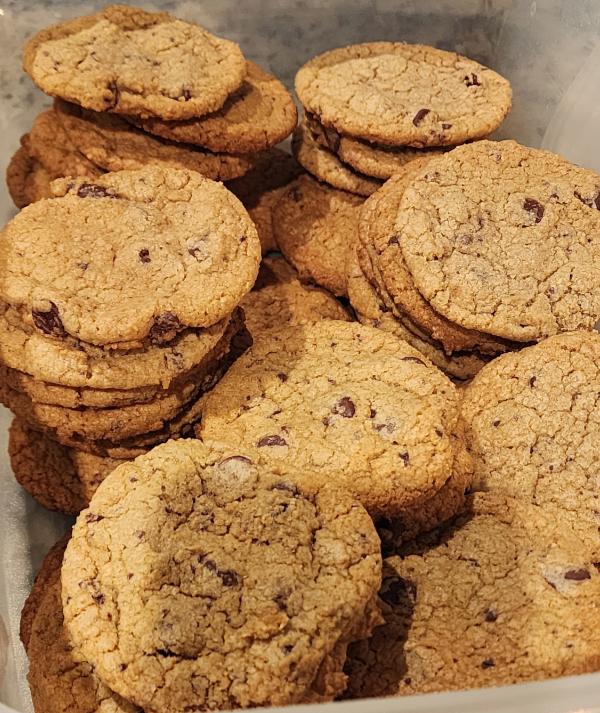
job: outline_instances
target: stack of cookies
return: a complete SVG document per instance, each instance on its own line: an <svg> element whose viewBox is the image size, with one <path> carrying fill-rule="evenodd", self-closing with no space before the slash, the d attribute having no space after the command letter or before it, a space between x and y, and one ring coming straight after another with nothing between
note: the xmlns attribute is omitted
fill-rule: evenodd
<svg viewBox="0 0 600 713"><path fill-rule="evenodd" d="M343 258L356 232L340 221L340 213L356 222L357 208L388 179L416 159L438 155L459 144L486 136L500 125L511 107L512 93L508 82L492 70L456 54L420 45L378 42L337 49L315 58L300 69L296 77L296 92L304 108L304 120L294 133L293 152L299 162L317 181L307 176L290 191L274 221L277 238L286 257L302 274L339 295L347 293ZM303 219L293 229L286 223L286 215L302 211Z"/></svg>
<svg viewBox="0 0 600 713"><path fill-rule="evenodd" d="M239 304L255 281L260 260L260 246L254 225L240 202L224 187L190 171L149 167L143 170L107 173L97 178L59 179L52 185L56 198L31 204L15 217L0 235L2 262L0 269L0 359L2 363L0 399L18 417L11 430L10 451L15 475L46 506L66 512L78 512L116 460L133 458L160 442L187 434L200 416L200 397L215 384L238 354L249 345Z"/></svg>
<svg viewBox="0 0 600 713"><path fill-rule="evenodd" d="M126 6L113 5L92 16L68 21L35 34L23 48L24 68L36 84L55 99L54 107L44 112L35 121L8 169L8 185L13 199L20 208L37 199L50 197L49 180L69 176L98 176L107 171L136 170L150 165L197 171L212 180L225 181L237 178L254 168L272 181L271 174L279 172L279 156L260 153L285 139L297 124L297 111L291 95L277 79L244 58L237 44L215 37L198 26L172 18L166 13L150 13Z"/></svg>
<svg viewBox="0 0 600 713"><path fill-rule="evenodd" d="M471 378L494 357L561 332L592 329L600 316L600 213L598 207L599 176L549 152L526 148L512 141L481 141L459 147L442 156L413 161L367 200L361 211L358 248L349 261L349 297L360 321L392 333L410 342L450 375L463 380Z"/></svg>
<svg viewBox="0 0 600 713"><path fill-rule="evenodd" d="M348 493L302 474L278 476L243 450L221 446L209 448L198 440L167 443L110 474L72 530L49 553L24 608L20 634L30 660L28 677L35 711L152 711L172 713L331 701L345 690L347 678L343 672L348 643L368 637L381 620L376 597L381 581L381 555L376 531L366 511ZM110 650L103 642L111 638Z"/></svg>

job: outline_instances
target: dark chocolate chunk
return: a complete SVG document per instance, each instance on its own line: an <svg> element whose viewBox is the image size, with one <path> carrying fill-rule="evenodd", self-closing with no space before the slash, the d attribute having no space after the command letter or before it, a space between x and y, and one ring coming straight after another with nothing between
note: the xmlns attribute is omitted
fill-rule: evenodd
<svg viewBox="0 0 600 713"><path fill-rule="evenodd" d="M257 444L257 447L272 446L288 446L287 442L281 437L278 435L269 435L260 439Z"/></svg>
<svg viewBox="0 0 600 713"><path fill-rule="evenodd" d="M533 199L525 199L523 206L525 211L531 214L535 219L535 224L539 223L542 219L544 214L544 206L537 201Z"/></svg>
<svg viewBox="0 0 600 713"><path fill-rule="evenodd" d="M145 248L139 251L139 259L140 263L145 264L150 263L151 261L149 249Z"/></svg>
<svg viewBox="0 0 600 713"><path fill-rule="evenodd" d="M174 338L178 329L181 325L178 317L174 312L168 311L155 318L154 324L150 330L148 337L152 344L160 344L169 341Z"/></svg>
<svg viewBox="0 0 600 713"><path fill-rule="evenodd" d="M349 397L342 397L331 409L333 414L340 415L345 418L352 418L355 414L356 410L355 405Z"/></svg>
<svg viewBox="0 0 600 713"><path fill-rule="evenodd" d="M59 311L57 306L52 302L50 302L50 310L45 312L34 310L32 310L32 315L35 326L45 334L61 338L67 337L67 333L59 316Z"/></svg>
<svg viewBox="0 0 600 713"><path fill-rule="evenodd" d="M426 115L430 113L430 109L422 109L417 112L417 113L413 119L413 123L416 127L417 126L422 122Z"/></svg>

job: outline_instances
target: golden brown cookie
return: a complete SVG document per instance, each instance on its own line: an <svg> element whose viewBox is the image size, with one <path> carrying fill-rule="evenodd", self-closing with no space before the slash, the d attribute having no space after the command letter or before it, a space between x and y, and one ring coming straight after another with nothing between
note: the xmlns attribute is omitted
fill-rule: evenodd
<svg viewBox="0 0 600 713"><path fill-rule="evenodd" d="M129 349L141 348L146 338L155 343L170 341L184 327L207 327L219 321L237 305L255 281L260 260L260 245L255 227L240 202L222 186L194 172L148 166L142 171L122 171L101 176L92 182L82 179L60 179L52 185L57 198L32 204L18 214L0 233L0 298L10 304L19 305L29 323L53 339L64 339L69 335L90 344Z"/></svg>
<svg viewBox="0 0 600 713"><path fill-rule="evenodd" d="M228 442L249 449L279 473L293 466L310 470L315 480L335 482L351 491L374 517L391 517L430 499L446 483L452 472L454 457L453 433L458 420L459 396L453 384L417 350L382 331L354 323L326 320L309 325L291 327L264 335L233 367L205 400L200 434L205 441L219 440L226 432Z"/></svg>
<svg viewBox="0 0 600 713"><path fill-rule="evenodd" d="M358 230L358 210L364 199L351 193L333 188L304 174L288 186L273 211L273 230L276 242L287 259L298 272L301 280L314 282L324 287L337 296L346 295L346 258L349 247L355 241Z"/></svg>
<svg viewBox="0 0 600 713"><path fill-rule="evenodd" d="M327 291L319 287L300 283L297 272L282 258L264 258L254 288L244 299L241 304L245 314L247 327L255 340L268 331L315 322L325 319L352 321L351 317L341 303Z"/></svg>
<svg viewBox="0 0 600 713"><path fill-rule="evenodd" d="M277 148L271 148L262 152L256 165L242 177L227 182L226 187L237 196L247 210L256 227L260 241L263 255L270 251L278 249L273 232L272 219L272 212L283 193L286 186L303 172L302 167L290 154Z"/></svg>
<svg viewBox="0 0 600 713"><path fill-rule="evenodd" d="M600 316L600 219L598 191L600 177L592 171L575 166L557 155L521 146L513 141L494 142L478 141L432 159L426 172L415 178L402 197L395 228L402 253L417 289L436 311L459 325L521 342L536 340L561 332L577 329L591 330ZM381 263L387 260L387 247L382 253ZM392 244L388 250L398 251L398 245Z"/></svg>
<svg viewBox="0 0 600 713"><path fill-rule="evenodd" d="M168 13L150 13L140 9L123 5L110 5L97 14L73 19L40 31L28 40L23 49L23 67L35 83L46 93L94 110L180 120L200 116L220 108L230 94L240 86L246 73L246 64L238 45L216 37L196 25L172 18Z"/></svg>
<svg viewBox="0 0 600 713"><path fill-rule="evenodd" d="M108 171L136 170L151 166L197 171L202 175L216 181L233 179L243 175L254 166L259 154L237 154L213 153L207 149L190 144L182 144L160 138L136 128L122 117L112 114L95 112L61 100L55 100L55 109L69 139L89 160Z"/></svg>
<svg viewBox="0 0 600 713"><path fill-rule="evenodd" d="M307 700L328 700L346 684L340 667L348 641L368 634L377 621L372 603L381 580L381 557L377 533L366 511L344 491L308 478L303 472L281 476L254 461L247 451L190 440L166 444L112 472L79 518L66 552L62 572L65 625L79 650L111 688L147 710L178 711L287 704ZM332 657L329 671L320 670L328 654Z"/></svg>
<svg viewBox="0 0 600 713"><path fill-rule="evenodd" d="M499 126L511 108L512 92L508 81L493 71L465 57L423 45L383 42L372 42L336 49L314 58L302 67L296 76L296 93L306 110L316 115L321 123L347 135L392 146L413 146L417 147L454 145L486 135Z"/></svg>
<svg viewBox="0 0 600 713"><path fill-rule="evenodd" d="M32 430L22 421L15 417L9 429L8 451L12 469L16 479L35 500L50 510L71 515L76 515L87 506L93 494L99 485L112 470L123 462L123 460L104 458L63 446L39 432Z"/></svg>
<svg viewBox="0 0 600 713"><path fill-rule="evenodd" d="M173 121L167 122L152 117L145 119L134 116L125 117L132 123L148 132L169 140L203 146L211 151L240 154L261 151L279 143L289 136L297 124L297 110L292 97L281 82L252 62L246 61L246 76L241 86L228 97L224 105L216 112L185 121Z"/></svg>
<svg viewBox="0 0 600 713"><path fill-rule="evenodd" d="M382 181L357 172L349 166L343 163L336 154L323 146L316 138L308 128L305 123L301 123L293 133L292 150L295 157L306 170L318 179L327 183L336 188L359 195L368 196L375 192L382 185Z"/></svg>
<svg viewBox="0 0 600 713"><path fill-rule="evenodd" d="M31 157L27 144L22 141L29 135L25 135L21 140L23 145L16 151L8 165L6 173L6 180L9 193L16 206L20 209L38 200L54 197L50 186L51 180L49 174L39 161Z"/></svg>
<svg viewBox="0 0 600 713"><path fill-rule="evenodd" d="M419 537L412 546L406 545L399 556L386 560L383 585L379 595L386 624L376 629L371 640L351 645L345 670L349 677L348 693L351 697L398 696L505 685L598 671L600 662L600 574L569 527L533 505L490 493L469 495L464 514L432 534Z"/></svg>

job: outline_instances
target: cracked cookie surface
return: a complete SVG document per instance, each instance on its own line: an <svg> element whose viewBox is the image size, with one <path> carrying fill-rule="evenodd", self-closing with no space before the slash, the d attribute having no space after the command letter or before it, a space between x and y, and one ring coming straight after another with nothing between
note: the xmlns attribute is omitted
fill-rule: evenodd
<svg viewBox="0 0 600 713"><path fill-rule="evenodd" d="M386 624L376 629L371 640L351 646L345 671L349 676L349 696L409 695L512 684L597 671L600 665L600 574L583 552L580 541L569 528L533 505L497 495L477 493L468 497L464 513L449 524L406 545L400 555L385 560L383 585L379 595Z"/></svg>
<svg viewBox="0 0 600 713"><path fill-rule="evenodd" d="M273 211L273 231L277 244L286 258L299 273L301 281L314 282L324 287L337 296L344 296L346 292L346 261L348 252L357 235L358 228L359 208L364 203L364 198L319 182L311 176L303 175L287 186Z"/></svg>
<svg viewBox="0 0 600 713"><path fill-rule="evenodd" d="M449 480L454 456L451 434L458 420L459 397L454 385L435 367L411 346L379 330L352 323L329 320L264 335L235 365L205 400L201 430L203 440L216 440L226 431L230 442L251 450L278 473L294 465L313 470L313 477L320 482L332 481L349 490L372 514L389 516L428 499Z"/></svg>
<svg viewBox="0 0 600 713"><path fill-rule="evenodd" d="M593 172L576 166L554 154L521 146L513 141L494 142L482 141L459 147L444 156L432 159L425 173L412 181L402 198L395 226L402 252L418 290L437 312L459 325L521 342L536 340L561 332L577 329L591 330L600 315L600 215L598 194L600 177Z"/></svg>
<svg viewBox="0 0 600 713"><path fill-rule="evenodd" d="M220 109L230 93L240 87L246 72L246 64L240 49L235 43L218 38L196 25L172 18L168 13L151 13L123 5L110 5L97 14L73 19L40 31L28 40L23 49L23 65L26 72L43 91L93 110L145 116L156 116L166 119L187 119Z"/></svg>
<svg viewBox="0 0 600 713"><path fill-rule="evenodd" d="M502 493L532 504L548 512L573 529L586 544L596 561L600 561L600 543L598 533L600 522L600 486L594 474L597 460L596 448L600 438L600 336L596 333L575 332L556 336L514 354L506 355L486 366L465 390L462 409L467 426L468 445L475 464L474 489Z"/></svg>
<svg viewBox="0 0 600 713"><path fill-rule="evenodd" d="M169 713L193 709L280 705L304 700L326 656L358 635L369 635L370 627L357 631L381 582L381 558L376 530L365 510L345 492L307 480L303 474L279 476L253 461L251 453L220 447L209 448L200 441L192 440L162 445L146 456L113 471L97 491L88 510L81 513L66 552L62 575L65 622L74 642L108 686L144 708Z"/></svg>
<svg viewBox="0 0 600 713"><path fill-rule="evenodd" d="M279 80L252 62L246 61L247 72L242 85L228 97L222 108L211 114L185 121L166 122L155 118L142 119L134 116L125 117L130 121L146 131L170 140L203 146L214 152L245 153L260 151L277 144L287 138L297 124L297 110L291 95Z"/></svg>
<svg viewBox="0 0 600 713"><path fill-rule="evenodd" d="M224 187L190 171L148 167L141 171L123 171L99 177L92 183L83 179L59 179L52 187L58 198L30 205L16 216L0 234L1 260L0 296L9 304L20 305L26 316L42 333L61 340L70 335L88 344L111 345L126 349L140 348L145 337L155 344L171 340L184 327L210 327L230 312L250 289L256 277L261 255L257 231L241 203Z"/></svg>
<svg viewBox="0 0 600 713"><path fill-rule="evenodd" d="M501 123L512 106L512 93L508 81L493 71L467 58L427 46L384 42L374 42L336 49L314 58L301 68L296 76L296 92L305 109L316 115L322 124L333 127L343 134L392 146L406 145L417 147L452 145L487 135Z"/></svg>

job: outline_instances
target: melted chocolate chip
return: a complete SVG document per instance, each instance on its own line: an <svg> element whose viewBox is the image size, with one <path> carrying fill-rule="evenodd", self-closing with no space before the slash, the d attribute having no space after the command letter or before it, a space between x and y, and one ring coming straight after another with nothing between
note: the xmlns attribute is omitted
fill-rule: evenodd
<svg viewBox="0 0 600 713"><path fill-rule="evenodd" d="M409 356L402 358L402 361L412 362L420 364L424 366L426 366L425 362L418 358L410 356Z"/></svg>
<svg viewBox="0 0 600 713"><path fill-rule="evenodd" d="M200 556L198 561L206 567L210 571L216 574L221 579L223 586L230 587L237 586L241 581L238 573L232 570L220 570L215 562L209 559L204 556Z"/></svg>
<svg viewBox="0 0 600 713"><path fill-rule="evenodd" d="M84 271L88 268L88 263L79 262L75 264L78 268Z"/></svg>
<svg viewBox="0 0 600 713"><path fill-rule="evenodd" d="M278 435L269 435L260 439L257 444L257 447L272 446L288 446L287 442L281 437Z"/></svg>
<svg viewBox="0 0 600 713"><path fill-rule="evenodd" d="M489 658L485 658L481 665L481 668L485 670L494 666L495 666L493 659Z"/></svg>
<svg viewBox="0 0 600 713"><path fill-rule="evenodd" d="M280 373L276 376L282 381L280 382L285 383L288 379L289 377L284 373Z"/></svg>
<svg viewBox="0 0 600 713"><path fill-rule="evenodd" d="M426 116L430 113L430 109L422 109L417 112L417 113L413 119L413 125L418 126Z"/></svg>
<svg viewBox="0 0 600 713"><path fill-rule="evenodd" d="M537 379L537 377L536 376L532 376L529 381L529 386L532 388L534 388L535 383Z"/></svg>
<svg viewBox="0 0 600 713"><path fill-rule="evenodd" d="M109 193L105 187L95 184L83 183L77 191L77 196L81 198L116 198L116 196Z"/></svg>
<svg viewBox="0 0 600 713"><path fill-rule="evenodd" d="M154 324L150 330L148 337L151 343L156 344L160 344L171 340L175 335L177 330L181 325L178 317L174 312L168 311L155 318Z"/></svg>
<svg viewBox="0 0 600 713"><path fill-rule="evenodd" d="M371 409L370 412L370 418L372 419L376 417L377 411L375 409Z"/></svg>
<svg viewBox="0 0 600 713"><path fill-rule="evenodd" d="M59 311L57 306L52 302L50 302L50 310L46 312L32 310L32 315L35 326L46 335L54 336L59 338L63 338L67 336L66 331L59 316Z"/></svg>
<svg viewBox="0 0 600 713"><path fill-rule="evenodd" d="M85 518L85 522L88 523L98 522L104 519L104 516L93 513L88 513Z"/></svg>
<svg viewBox="0 0 600 713"><path fill-rule="evenodd" d="M399 239L397 235L393 235L388 241L388 246L394 245L398 245L399 243Z"/></svg>
<svg viewBox="0 0 600 713"><path fill-rule="evenodd" d="M591 575L587 569L582 568L580 569L567 571L564 576L565 580L580 581L586 580L591 578Z"/></svg>
<svg viewBox="0 0 600 713"><path fill-rule="evenodd" d="M105 602L105 598L103 594L99 592L97 593L92 594L92 598L95 603L100 606L104 604Z"/></svg>
<svg viewBox="0 0 600 713"><path fill-rule="evenodd" d="M481 84L476 74L472 73L471 75L467 75L464 80L465 82L468 87L473 86L480 86Z"/></svg>
<svg viewBox="0 0 600 713"><path fill-rule="evenodd" d="M291 493L294 497L298 495L298 489L293 485L287 483L283 481L278 481L272 488L282 491Z"/></svg>
<svg viewBox="0 0 600 713"><path fill-rule="evenodd" d="M442 125L442 129L445 130L449 130L454 125L447 123L443 123Z"/></svg>
<svg viewBox="0 0 600 713"><path fill-rule="evenodd" d="M139 251L139 259L140 263L145 264L149 263L151 262L150 253L148 249L145 248Z"/></svg>
<svg viewBox="0 0 600 713"><path fill-rule="evenodd" d="M251 460L249 458L239 455L234 455L236 456L231 456L221 461L220 461L219 465L222 465L231 461L239 461L251 465L253 464Z"/></svg>
<svg viewBox="0 0 600 713"><path fill-rule="evenodd" d="M412 681L413 680L409 677L408 677L404 679L405 686L406 685L411 685Z"/></svg>
<svg viewBox="0 0 600 713"><path fill-rule="evenodd" d="M342 397L331 409L332 413L335 414L340 415L345 418L352 418L355 414L356 410L355 405L349 397Z"/></svg>
<svg viewBox="0 0 600 713"><path fill-rule="evenodd" d="M488 608L485 612L485 618L487 622L494 622L496 621L498 617L497 613L493 610Z"/></svg>
<svg viewBox="0 0 600 713"><path fill-rule="evenodd" d="M539 223L542 219L544 214L544 206L537 201L533 199L525 199L523 206L525 211L531 214L535 219L535 224Z"/></svg>
<svg viewBox="0 0 600 713"><path fill-rule="evenodd" d="M128 665L124 663L120 663L118 667L118 671L122 672L126 670L128 666Z"/></svg>
<svg viewBox="0 0 600 713"><path fill-rule="evenodd" d="M408 452L403 452L405 453L399 453L399 457L403 460L404 464L404 466L409 467L410 465L410 458Z"/></svg>
<svg viewBox="0 0 600 713"><path fill-rule="evenodd" d="M286 655L292 652L294 648L294 646L289 644L288 645L284 645L282 650Z"/></svg>

